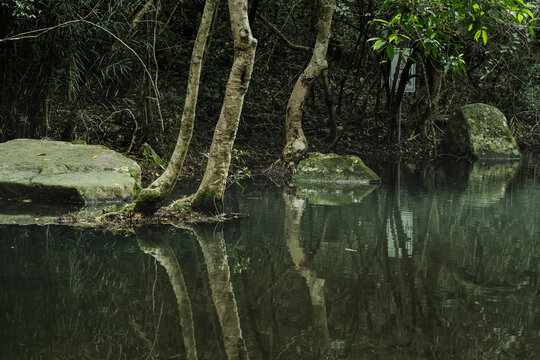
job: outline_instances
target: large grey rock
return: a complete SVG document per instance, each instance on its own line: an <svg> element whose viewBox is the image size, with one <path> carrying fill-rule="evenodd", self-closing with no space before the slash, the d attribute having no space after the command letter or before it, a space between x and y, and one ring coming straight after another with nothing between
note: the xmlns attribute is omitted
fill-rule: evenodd
<svg viewBox="0 0 540 360"><path fill-rule="evenodd" d="M357 185L379 183L380 179L370 168L365 165L359 157L350 155L323 154L315 152L309 154L308 158L300 161L292 178L294 184L311 183L349 185Z"/></svg>
<svg viewBox="0 0 540 360"><path fill-rule="evenodd" d="M445 141L446 148L449 153L460 156L470 156L476 159L519 159L521 155L516 142L508 126L507 121L503 113L495 107L481 103L464 105L454 113L448 124Z"/></svg>
<svg viewBox="0 0 540 360"><path fill-rule="evenodd" d="M132 198L135 192L140 186L140 168L136 162L116 152L99 145L76 145L64 142L28 139L17 139L0 144L0 197L6 199L14 198L61 203L80 203L89 204L124 201Z"/></svg>

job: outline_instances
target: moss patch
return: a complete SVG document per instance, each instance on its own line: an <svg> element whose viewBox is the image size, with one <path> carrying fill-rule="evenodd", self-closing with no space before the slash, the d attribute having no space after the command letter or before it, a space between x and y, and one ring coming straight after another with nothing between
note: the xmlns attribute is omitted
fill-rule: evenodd
<svg viewBox="0 0 540 360"><path fill-rule="evenodd" d="M319 183L323 184L328 183L343 185L370 184L380 182L380 178L369 168L365 165L359 157L350 155L323 154L315 152L309 154L308 158L300 161L292 177L293 183L297 184L308 183Z"/></svg>
<svg viewBox="0 0 540 360"><path fill-rule="evenodd" d="M488 105L479 103L477 104L470 104L462 107L454 113L447 129L445 141L446 148L448 152L459 156L470 156L476 159L484 160L487 159L515 159L521 157L517 144L507 124L507 121L503 113L495 107Z"/></svg>

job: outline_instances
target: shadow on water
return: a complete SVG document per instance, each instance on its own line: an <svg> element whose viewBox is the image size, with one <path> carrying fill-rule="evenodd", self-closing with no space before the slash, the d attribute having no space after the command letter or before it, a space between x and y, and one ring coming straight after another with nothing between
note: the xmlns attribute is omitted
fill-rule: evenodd
<svg viewBox="0 0 540 360"><path fill-rule="evenodd" d="M0 226L0 328L2 339L2 359L260 359L268 360L311 359L537 359L540 352L540 302L538 278L540 251L540 181L535 160L520 164L454 164L439 169L422 169L407 165L390 170L382 186L363 192L354 189L350 202L343 191L337 201L331 201L332 188L321 195L314 190L282 193L274 189L248 186L230 203L250 218L220 227L204 227L187 230L170 227L144 227L131 232L113 234L95 230L53 226Z"/></svg>

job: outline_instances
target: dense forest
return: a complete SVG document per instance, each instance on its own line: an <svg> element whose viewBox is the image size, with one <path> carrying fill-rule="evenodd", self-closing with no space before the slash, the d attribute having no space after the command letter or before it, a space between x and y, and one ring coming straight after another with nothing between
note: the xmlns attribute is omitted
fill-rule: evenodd
<svg viewBox="0 0 540 360"><path fill-rule="evenodd" d="M0 143L14 138L44 138L101 144L139 158L142 144L147 143L162 157L171 161L162 177L159 166L146 179L152 190L169 193L179 174L203 173L201 162L206 156L215 176L207 170L194 202L204 208L204 195L223 192L231 160L235 176L249 175L249 169L264 169L279 159L295 163L311 150L359 155L365 158L437 159L445 153L440 143L453 110L465 104L481 102L501 108L520 147L525 151L540 150L540 43L535 35L538 4L515 0L422 0L228 0L126 1L74 0L63 1L3 0L0 7ZM408 61L399 78L391 76L391 58L408 48ZM405 92L406 83L415 79L415 92ZM415 64L415 73L408 71Z"/></svg>

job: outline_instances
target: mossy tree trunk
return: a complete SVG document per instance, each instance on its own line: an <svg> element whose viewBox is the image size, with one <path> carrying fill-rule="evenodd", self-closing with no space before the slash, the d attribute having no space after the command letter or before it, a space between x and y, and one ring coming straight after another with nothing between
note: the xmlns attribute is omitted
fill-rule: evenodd
<svg viewBox="0 0 540 360"><path fill-rule="evenodd" d="M141 192L135 203L135 207L136 211L151 213L155 212L162 205L173 189L181 173L193 133L197 101L204 54L209 33L218 0L207 0L203 12L192 52L185 102L181 120L181 124L177 141L174 151L163 174Z"/></svg>
<svg viewBox="0 0 540 360"><path fill-rule="evenodd" d="M332 18L335 6L335 0L322 0L321 12L317 27L317 35L310 62L298 79L291 94L287 105L285 126L286 144L281 155L286 162L290 161L297 162L307 155L307 140L302 129L302 118L304 102L314 82L328 66L326 59L326 55L329 43Z"/></svg>
<svg viewBox="0 0 540 360"><path fill-rule="evenodd" d="M231 25L234 43L234 60L230 73L220 114L211 145L208 161L204 176L192 202L192 209L209 213L223 211L223 198L230 164L232 148L236 135L245 94L248 88L252 72L257 41L252 35L248 19L247 0L228 0Z"/></svg>

